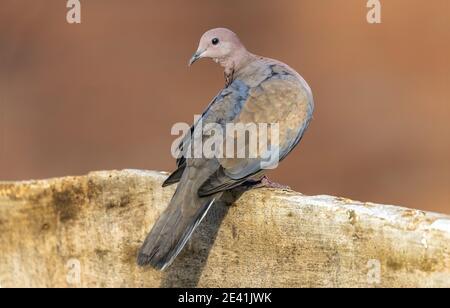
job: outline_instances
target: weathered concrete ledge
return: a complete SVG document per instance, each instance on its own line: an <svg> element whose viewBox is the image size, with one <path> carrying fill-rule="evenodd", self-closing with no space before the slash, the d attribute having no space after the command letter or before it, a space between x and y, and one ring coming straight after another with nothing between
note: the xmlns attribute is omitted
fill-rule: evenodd
<svg viewBox="0 0 450 308"><path fill-rule="evenodd" d="M171 197L174 188L162 189L161 184L166 174L155 172L125 170L127 171L95 172L86 176L13 183L0 183L0 287L7 287L231 287L450 287L450 217L443 215L390 206L359 202L327 196L304 197L300 193L262 189L247 192L231 207L221 204L214 207L193 237L190 243L170 269L163 273L148 269L139 269L135 263L136 253L143 239Z"/></svg>

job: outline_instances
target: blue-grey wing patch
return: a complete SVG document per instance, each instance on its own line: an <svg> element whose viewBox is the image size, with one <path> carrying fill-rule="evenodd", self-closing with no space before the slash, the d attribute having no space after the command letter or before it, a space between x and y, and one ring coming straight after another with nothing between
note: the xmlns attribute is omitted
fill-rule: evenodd
<svg viewBox="0 0 450 308"><path fill-rule="evenodd" d="M220 91L218 95L213 99L201 117L202 124L217 123L225 127L226 123L231 122L240 112L248 96L248 86L244 83L240 81L235 81L228 87ZM166 180L163 184L163 187L178 183L180 180L186 167L187 151L191 150L191 145L195 129L203 129L198 126L199 122L196 122L191 128L181 141L178 147L180 154L176 161L177 168Z"/></svg>

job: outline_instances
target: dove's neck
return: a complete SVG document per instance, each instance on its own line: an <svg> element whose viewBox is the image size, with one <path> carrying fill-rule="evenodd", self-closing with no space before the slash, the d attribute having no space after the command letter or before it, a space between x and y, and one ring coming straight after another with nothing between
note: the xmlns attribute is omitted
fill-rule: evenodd
<svg viewBox="0 0 450 308"><path fill-rule="evenodd" d="M256 56L247 51L245 48L235 51L232 56L229 57L220 61L220 65L224 68L225 77L228 83L232 82L234 77L238 72L256 59Z"/></svg>

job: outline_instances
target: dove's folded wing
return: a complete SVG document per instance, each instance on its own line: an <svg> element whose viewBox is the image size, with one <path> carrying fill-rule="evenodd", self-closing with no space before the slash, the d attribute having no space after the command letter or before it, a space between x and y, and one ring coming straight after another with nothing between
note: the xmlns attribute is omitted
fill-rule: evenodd
<svg viewBox="0 0 450 308"><path fill-rule="evenodd" d="M253 156L248 156L244 158L234 157L219 158L220 168L200 187L199 196L207 196L236 187L250 179L257 178L261 176L265 169L273 169L297 145L307 128L312 117L313 107L312 95L306 83L295 74L283 67L271 66L272 71L266 79L256 86L248 89L245 102L232 122L236 124L248 125L254 128L256 123L257 128L256 132L249 129L249 133L241 145L244 145L246 156L253 151ZM238 137L233 131L231 135L234 140L235 144L239 144ZM256 136L256 154L253 149L255 142L250 140ZM265 125L269 128L267 130L259 129ZM278 74L277 70L284 72Z"/></svg>

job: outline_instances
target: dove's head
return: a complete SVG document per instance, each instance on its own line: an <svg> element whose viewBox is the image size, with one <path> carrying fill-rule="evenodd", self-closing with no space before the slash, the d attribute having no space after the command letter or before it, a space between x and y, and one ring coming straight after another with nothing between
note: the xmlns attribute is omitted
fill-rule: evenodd
<svg viewBox="0 0 450 308"><path fill-rule="evenodd" d="M207 31L201 38L198 49L192 57L189 63L191 65L198 60L204 58L208 58L212 59L217 63L226 68L237 65L240 60L248 53L236 34L230 30L223 28L218 28Z"/></svg>

